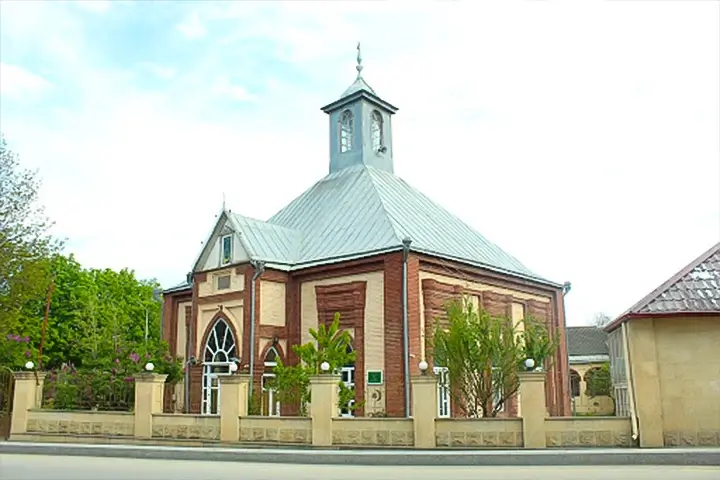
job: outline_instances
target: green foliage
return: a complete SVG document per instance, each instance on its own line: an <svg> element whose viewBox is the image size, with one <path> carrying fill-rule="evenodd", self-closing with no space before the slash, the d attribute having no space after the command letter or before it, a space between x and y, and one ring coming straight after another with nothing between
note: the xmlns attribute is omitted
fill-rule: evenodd
<svg viewBox="0 0 720 480"><path fill-rule="evenodd" d="M251 392L248 398L248 414L253 416L257 416L261 415L261 395Z"/></svg>
<svg viewBox="0 0 720 480"><path fill-rule="evenodd" d="M117 350L150 352L157 362L162 362L166 355L161 351L160 332L160 320L161 304L154 299L154 290L160 287L155 281L141 281L136 279L133 272L125 269L118 272L108 269L83 269L73 256L54 255L49 264L54 276L54 288L43 353L43 368L57 368L64 363L71 363L80 368L110 368ZM36 347L40 341L45 305L44 295L26 303L23 313L22 327L18 329L17 334L31 337ZM145 322L146 312L148 317L148 340L145 344Z"/></svg>
<svg viewBox="0 0 720 480"><path fill-rule="evenodd" d="M455 398L468 417L495 417L507 399L516 393L519 387L518 371L523 368L526 358L533 358L539 366L545 364L555 350L555 344L541 323L528 319L523 320L523 332L519 331L509 318L491 316L484 309L476 309L468 299L460 298L446 304L446 322L436 322L433 336L428 346L436 364L447 368L451 395Z"/></svg>
<svg viewBox="0 0 720 480"><path fill-rule="evenodd" d="M21 168L17 155L8 149L4 137L0 134L0 339L11 333L18 333L18 329L23 323L23 310L27 302L39 297L44 297L49 281L49 271L48 258L60 250L61 242L54 240L48 233L52 223L45 217L43 209L37 202L40 183L36 173Z"/></svg>
<svg viewBox="0 0 720 480"><path fill-rule="evenodd" d="M585 375L586 387L586 395L591 398L599 396L612 396L612 383L609 362L605 362L601 366L588 370Z"/></svg>
<svg viewBox="0 0 720 480"><path fill-rule="evenodd" d="M278 365L273 369L276 376L268 385L276 391L279 402L300 405L300 414L304 416L307 412L307 405L311 400L309 384L311 375L323 374L321 367L322 362L328 362L330 367L329 372L337 372L342 366L355 363L356 351L349 351L352 340L351 335L345 330L340 329L340 313L335 313L333 322L328 326L321 324L317 330L309 329L313 340L305 344L292 346L301 361L295 366L285 366L278 358ZM346 386L343 382L339 382L338 408L358 409L360 405L349 405L349 401L355 399L355 390Z"/></svg>

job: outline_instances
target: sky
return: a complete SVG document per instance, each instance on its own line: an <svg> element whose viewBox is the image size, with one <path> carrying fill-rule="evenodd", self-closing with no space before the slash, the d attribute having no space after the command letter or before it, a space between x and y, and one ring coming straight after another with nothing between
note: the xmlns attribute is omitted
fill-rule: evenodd
<svg viewBox="0 0 720 480"><path fill-rule="evenodd" d="M573 283L565 300L568 325L589 324L596 312L617 316L720 239L720 3L707 1L337 2L88 1L80 2L2 0L0 8L0 130L25 167L38 170L43 183L39 198L55 223L54 233L68 239L67 247L86 267L132 268L140 278L157 278L165 288L184 281L224 201L235 212L264 220L327 174L329 163L328 119L319 108L337 99L355 78L356 41L362 41L363 75L379 96L400 108L392 121L395 172L548 280Z"/></svg>

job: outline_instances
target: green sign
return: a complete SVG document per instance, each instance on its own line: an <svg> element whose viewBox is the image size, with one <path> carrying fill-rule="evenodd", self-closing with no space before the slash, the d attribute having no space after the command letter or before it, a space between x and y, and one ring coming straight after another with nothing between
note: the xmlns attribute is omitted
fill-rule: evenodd
<svg viewBox="0 0 720 480"><path fill-rule="evenodd" d="M379 370L372 370L367 372L367 385L383 385L383 372Z"/></svg>

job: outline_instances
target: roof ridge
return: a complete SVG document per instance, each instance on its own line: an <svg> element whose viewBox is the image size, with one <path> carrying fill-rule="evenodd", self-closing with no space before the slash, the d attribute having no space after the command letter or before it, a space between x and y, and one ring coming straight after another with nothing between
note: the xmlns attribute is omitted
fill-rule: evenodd
<svg viewBox="0 0 720 480"><path fill-rule="evenodd" d="M629 314L636 313L645 308L653 301L662 295L666 291L681 280L693 270L707 260L712 256L720 251L720 241L688 264L636 303L617 318L621 318Z"/></svg>

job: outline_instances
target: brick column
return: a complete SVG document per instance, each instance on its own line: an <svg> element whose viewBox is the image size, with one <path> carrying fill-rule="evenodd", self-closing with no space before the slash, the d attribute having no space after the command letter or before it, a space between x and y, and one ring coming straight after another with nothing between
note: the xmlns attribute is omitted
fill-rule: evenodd
<svg viewBox="0 0 720 480"><path fill-rule="evenodd" d="M437 414L438 405L437 390L437 379L433 374L412 377L412 412L414 435L414 444L416 448L436 448L436 432L435 421Z"/></svg>
<svg viewBox="0 0 720 480"><path fill-rule="evenodd" d="M19 372L14 372L14 385L13 408L10 432L10 435L22 434L27 432L28 411L34 408L38 408L42 405L38 401L41 395L38 392L38 387L42 393L42 385L45 377L45 373L29 371L21 371Z"/></svg>
<svg viewBox="0 0 720 480"><path fill-rule="evenodd" d="M520 409L522 416L524 448L546 448L545 424L546 412L545 389L545 380L546 372L519 372L519 395Z"/></svg>
<svg viewBox="0 0 720 480"><path fill-rule="evenodd" d="M338 415L338 397L339 383L341 379L340 375L330 374L316 375L310 377L311 398L310 409L310 416L312 420L312 444L315 446L332 446L332 419Z"/></svg>
<svg viewBox="0 0 720 480"><path fill-rule="evenodd" d="M146 438L152 438L152 432L153 414L158 414L163 412L163 408L164 386L167 375L156 374L152 373L143 373L137 375L135 379L135 403L134 407L135 437Z"/></svg>
<svg viewBox="0 0 720 480"><path fill-rule="evenodd" d="M248 415L248 409L250 378L250 374L236 374L228 376L220 376L220 440L224 442L239 442L240 417Z"/></svg>

